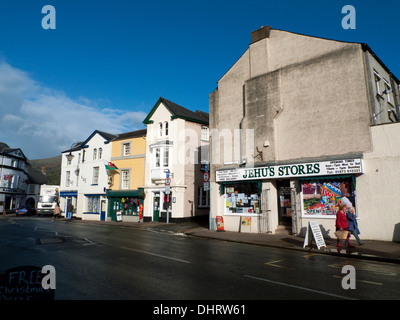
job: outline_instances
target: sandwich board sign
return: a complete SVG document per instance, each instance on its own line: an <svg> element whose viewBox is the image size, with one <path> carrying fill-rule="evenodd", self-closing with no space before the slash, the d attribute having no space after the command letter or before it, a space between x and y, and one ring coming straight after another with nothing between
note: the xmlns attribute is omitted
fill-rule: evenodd
<svg viewBox="0 0 400 320"><path fill-rule="evenodd" d="M315 221L310 221L307 227L307 229L303 246L304 249L306 246L310 246L313 240L314 239L316 243L318 250L322 247L326 247L325 241L318 223Z"/></svg>

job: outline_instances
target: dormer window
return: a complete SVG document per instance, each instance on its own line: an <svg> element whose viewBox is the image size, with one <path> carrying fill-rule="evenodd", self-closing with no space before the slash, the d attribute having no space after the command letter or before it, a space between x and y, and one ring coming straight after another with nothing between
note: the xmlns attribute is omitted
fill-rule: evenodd
<svg viewBox="0 0 400 320"><path fill-rule="evenodd" d="M164 124L165 136L168 136L168 122L165 122Z"/></svg>

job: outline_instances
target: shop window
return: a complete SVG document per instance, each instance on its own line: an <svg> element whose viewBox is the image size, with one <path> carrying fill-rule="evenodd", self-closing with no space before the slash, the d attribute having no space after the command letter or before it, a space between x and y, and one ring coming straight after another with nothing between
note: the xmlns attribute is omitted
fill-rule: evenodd
<svg viewBox="0 0 400 320"><path fill-rule="evenodd" d="M351 177L347 178L338 178L316 179L306 181L302 181L301 185L302 203L302 209L303 217L335 217L339 209L338 207L341 202L345 202L350 203L355 208L354 184Z"/></svg>
<svg viewBox="0 0 400 320"><path fill-rule="evenodd" d="M139 215L140 211L140 205L143 205L143 200L141 200L135 197L124 197L120 198L117 198L112 200L112 211L113 209L115 215L117 211L118 212L121 212L122 215L129 216L134 216Z"/></svg>
<svg viewBox="0 0 400 320"><path fill-rule="evenodd" d="M98 196L87 196L87 212L92 213L99 213L100 211L100 197Z"/></svg>
<svg viewBox="0 0 400 320"><path fill-rule="evenodd" d="M246 183L227 185L225 187L225 214L243 215L256 214L261 214L261 197L259 192L258 183L256 182L254 183Z"/></svg>

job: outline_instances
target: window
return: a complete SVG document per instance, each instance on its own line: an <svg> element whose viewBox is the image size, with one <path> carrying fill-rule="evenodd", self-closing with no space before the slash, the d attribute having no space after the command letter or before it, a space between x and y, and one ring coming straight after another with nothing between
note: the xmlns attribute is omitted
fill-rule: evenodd
<svg viewBox="0 0 400 320"><path fill-rule="evenodd" d="M259 188L257 182L245 182L247 183L233 184L229 184L225 186L225 214L241 215L242 214L261 214L261 198Z"/></svg>
<svg viewBox="0 0 400 320"><path fill-rule="evenodd" d="M160 167L160 161L161 163L160 154L160 148L156 148L155 151L155 167Z"/></svg>
<svg viewBox="0 0 400 320"><path fill-rule="evenodd" d="M163 166L164 167L168 167L169 165L169 148L164 148Z"/></svg>
<svg viewBox="0 0 400 320"><path fill-rule="evenodd" d="M96 184L98 184L99 176L99 167L93 167L93 175L92 184L98 185Z"/></svg>
<svg viewBox="0 0 400 320"><path fill-rule="evenodd" d="M388 82L384 79L385 89L384 93L386 93L387 97L387 102L392 105L393 105L393 102L391 96L392 93L391 88Z"/></svg>
<svg viewBox="0 0 400 320"><path fill-rule="evenodd" d="M201 140L205 141L209 141L209 128L205 126L202 126L201 129Z"/></svg>
<svg viewBox="0 0 400 320"><path fill-rule="evenodd" d="M66 187L69 187L71 182L70 179L70 171L66 171Z"/></svg>
<svg viewBox="0 0 400 320"><path fill-rule="evenodd" d="M164 124L165 136L168 136L168 122L165 122Z"/></svg>
<svg viewBox="0 0 400 320"><path fill-rule="evenodd" d="M328 179L314 179L306 180L301 183L302 200L301 204L303 217L330 217L335 218L338 211L340 202L349 201L355 209L355 196L352 178L337 178L333 177Z"/></svg>
<svg viewBox="0 0 400 320"><path fill-rule="evenodd" d="M159 123L159 137L162 137L163 133L163 127L162 123Z"/></svg>
<svg viewBox="0 0 400 320"><path fill-rule="evenodd" d="M129 156L131 151L130 152L131 148L130 143L124 143L123 146L123 156Z"/></svg>
<svg viewBox="0 0 400 320"><path fill-rule="evenodd" d="M102 157L102 148L99 148L98 153L98 158L101 159Z"/></svg>
<svg viewBox="0 0 400 320"><path fill-rule="evenodd" d="M205 191L204 191L203 187L199 187L198 190L198 207L209 207L209 190Z"/></svg>
<svg viewBox="0 0 400 320"><path fill-rule="evenodd" d="M93 160L96 160L97 154L97 150L95 147L93 150Z"/></svg>
<svg viewBox="0 0 400 320"><path fill-rule="evenodd" d="M98 196L87 196L87 211L91 213L99 213L100 211L100 197Z"/></svg>
<svg viewBox="0 0 400 320"><path fill-rule="evenodd" d="M374 72L374 76L376 88L377 94L381 95L380 84L381 77L379 75L375 70Z"/></svg>
<svg viewBox="0 0 400 320"><path fill-rule="evenodd" d="M123 170L121 170L121 180L122 178L121 185L121 189L123 189L125 190L130 188L130 171L127 169Z"/></svg>

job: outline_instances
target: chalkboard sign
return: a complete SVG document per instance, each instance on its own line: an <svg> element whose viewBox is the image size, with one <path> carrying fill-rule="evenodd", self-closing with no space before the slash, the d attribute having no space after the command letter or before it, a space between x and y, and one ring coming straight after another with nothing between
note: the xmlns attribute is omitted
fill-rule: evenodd
<svg viewBox="0 0 400 320"><path fill-rule="evenodd" d="M315 239L315 240L318 250L322 247L326 247L325 241L318 223L314 221L310 221L307 227L303 248L311 245L313 239Z"/></svg>
<svg viewBox="0 0 400 320"><path fill-rule="evenodd" d="M54 300L55 290L51 289L44 289L42 285L42 278L47 275L42 273L42 268L33 266L22 266L6 270L4 273L0 273L0 301L27 300Z"/></svg>

